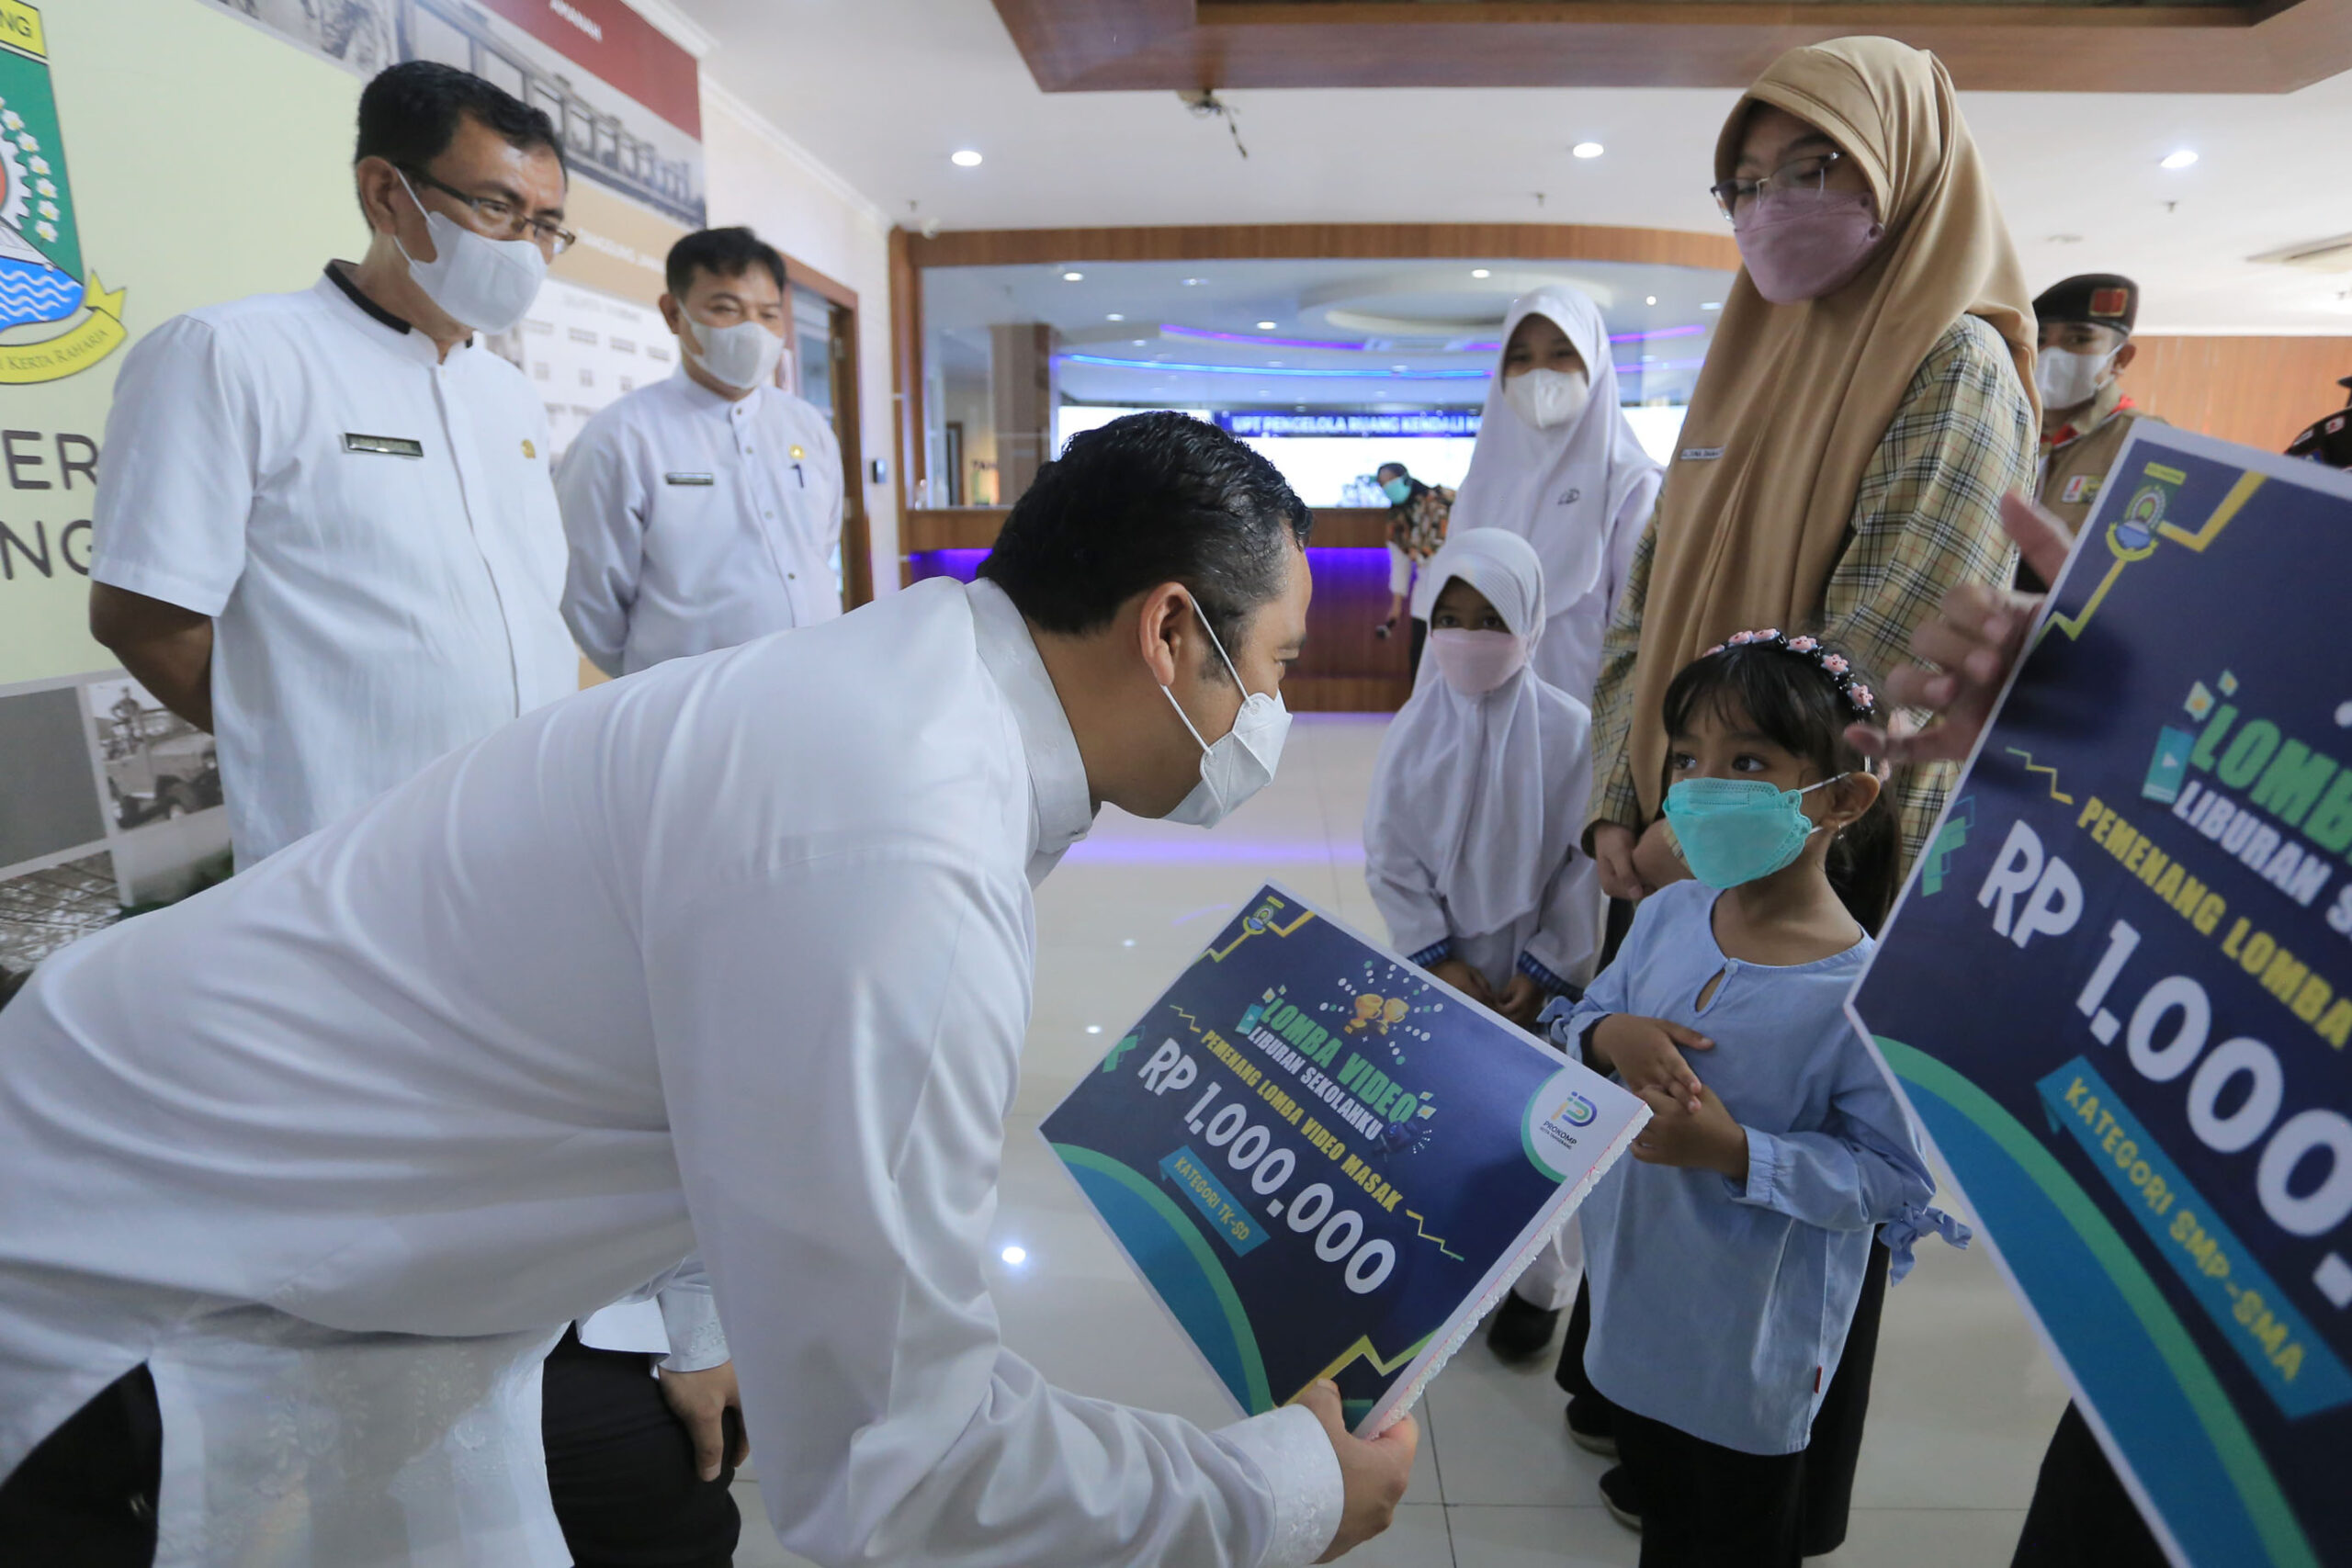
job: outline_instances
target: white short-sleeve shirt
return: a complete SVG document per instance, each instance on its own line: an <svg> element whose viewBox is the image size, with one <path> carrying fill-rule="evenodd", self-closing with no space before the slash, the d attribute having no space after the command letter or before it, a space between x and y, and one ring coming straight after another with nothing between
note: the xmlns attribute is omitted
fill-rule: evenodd
<svg viewBox="0 0 2352 1568"><path fill-rule="evenodd" d="M842 530L844 480L837 439L813 404L768 386L730 401L690 379L684 368L621 399L594 416L565 455L557 483L570 549L563 614L581 647L598 666L616 676L834 617L842 608L830 561Z"/></svg>
<svg viewBox="0 0 2352 1568"><path fill-rule="evenodd" d="M332 268L311 289L204 308L164 322L130 350L118 379L94 514L93 579L213 617L212 706L236 862L245 867L412 776L434 759L578 686L577 656L559 614L564 554L541 402L520 371L475 342L438 357L433 341L366 300Z"/></svg>

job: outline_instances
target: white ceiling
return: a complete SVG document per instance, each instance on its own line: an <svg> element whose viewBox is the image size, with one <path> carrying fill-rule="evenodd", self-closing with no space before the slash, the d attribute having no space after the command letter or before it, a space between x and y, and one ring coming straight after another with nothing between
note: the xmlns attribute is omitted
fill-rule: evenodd
<svg viewBox="0 0 2352 1568"><path fill-rule="evenodd" d="M702 67L900 220L935 219L949 229L1337 221L1553 221L1710 230L1721 223L1706 193L1713 139L1736 95L1716 90L1421 89L1238 91L1228 95L1250 156L1241 160L1224 124L1193 118L1172 93L1040 94L988 0L677 0L718 41ZM2352 72L2287 97L1964 93L1963 106L1992 169L2030 284L2037 288L2074 271L2122 270L2142 281L2145 331L2352 334L2352 272L2329 275L2247 262L2253 254L2352 231L2352 201L2341 172L2345 127L2352 124ZM2166 173L2157 160L2180 146L2201 153L2196 167ZM952 167L947 154L967 146L986 155L978 169ZM1566 150L1585 139L1606 144L1604 157L1578 162Z"/></svg>

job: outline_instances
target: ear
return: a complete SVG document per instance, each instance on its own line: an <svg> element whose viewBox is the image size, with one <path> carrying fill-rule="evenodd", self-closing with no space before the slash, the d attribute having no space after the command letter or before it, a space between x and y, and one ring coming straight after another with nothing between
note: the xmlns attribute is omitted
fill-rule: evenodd
<svg viewBox="0 0 2352 1568"><path fill-rule="evenodd" d="M684 336L683 315L683 305L673 295L666 291L659 297L658 307L668 329L675 335Z"/></svg>
<svg viewBox="0 0 2352 1568"><path fill-rule="evenodd" d="M2132 364L2136 357L2138 344L2136 340L2127 338L2117 353L2112 368L2119 374Z"/></svg>
<svg viewBox="0 0 2352 1568"><path fill-rule="evenodd" d="M1865 770L1849 773L1829 788L1830 808L1824 818L1825 824L1841 829L1851 825L1866 814L1876 802L1883 787L1883 782L1876 773Z"/></svg>
<svg viewBox="0 0 2352 1568"><path fill-rule="evenodd" d="M388 160L373 155L361 160L355 167L355 183L364 213L373 232L396 233L401 209L397 204L402 197L400 175Z"/></svg>
<svg viewBox="0 0 2352 1568"><path fill-rule="evenodd" d="M1171 581L1148 590L1138 596L1136 633L1138 649L1153 680L1164 688L1172 687L1180 671L1185 668L1193 641L1193 629L1194 625L1190 600L1182 585Z"/></svg>

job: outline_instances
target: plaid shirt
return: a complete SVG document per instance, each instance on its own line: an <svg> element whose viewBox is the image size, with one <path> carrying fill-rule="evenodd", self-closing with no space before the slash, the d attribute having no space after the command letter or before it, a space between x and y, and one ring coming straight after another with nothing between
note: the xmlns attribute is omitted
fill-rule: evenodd
<svg viewBox="0 0 2352 1568"><path fill-rule="evenodd" d="M1923 361L1860 479L1843 551L1826 583L1818 636L1842 646L1872 681L1906 660L1912 631L1932 617L1945 592L1966 581L2006 587L2014 574L2014 551L2000 526L1998 510L2003 495L2032 489L2039 429L2006 344L1996 330L1978 317L1962 316ZM1639 828L1644 824L1627 743L1632 716L1633 674L1656 547L1655 516L1640 543L1605 646L1595 705L1596 796L1590 818ZM1904 873L1923 847L1958 769L1951 763L1898 769L1890 784L1902 830Z"/></svg>

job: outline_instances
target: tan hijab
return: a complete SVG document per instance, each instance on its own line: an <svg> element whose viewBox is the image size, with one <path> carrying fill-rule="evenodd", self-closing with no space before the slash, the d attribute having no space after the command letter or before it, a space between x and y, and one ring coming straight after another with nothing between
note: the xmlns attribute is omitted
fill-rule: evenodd
<svg viewBox="0 0 2352 1568"><path fill-rule="evenodd" d="M1823 130L1861 168L1888 232L1876 255L1851 282L1822 299L1776 306L1761 298L1743 268L1727 297L1662 493L1653 570L1634 673L1633 775L1646 813L1657 810L1666 738L1657 717L1672 677L1707 649L1743 628L1808 628L1818 617L1826 583L1841 553L1861 477L1923 360L1962 314L1984 317L2007 342L2030 398L2035 331L2030 291L1944 66L1933 55L1884 38L1851 38L1791 50L1770 67L1728 117L1715 150L1715 178L1732 175L1752 104L1778 107Z"/></svg>

